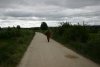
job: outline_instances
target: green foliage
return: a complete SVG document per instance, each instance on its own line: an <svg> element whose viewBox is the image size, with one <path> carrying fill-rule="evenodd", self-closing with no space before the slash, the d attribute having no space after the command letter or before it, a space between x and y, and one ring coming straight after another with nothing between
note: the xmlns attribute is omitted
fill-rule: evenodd
<svg viewBox="0 0 100 67"><path fill-rule="evenodd" d="M100 62L100 32L96 33L98 34L92 34L91 33L90 38L87 43L87 53L88 53L93 57L95 57L92 59L97 59L94 61Z"/></svg>
<svg viewBox="0 0 100 67"><path fill-rule="evenodd" d="M71 25L68 23L62 23L61 26L54 28L50 29L53 31L53 39L54 39L59 42L68 47L85 56L89 58L98 63L100 63L100 26L96 27L98 26L87 26L75 25Z"/></svg>
<svg viewBox="0 0 100 67"><path fill-rule="evenodd" d="M17 29L18 28L12 28L8 27L7 29L5 28L6 29L1 29L0 32L0 39L5 39L18 37L22 35L20 31L22 31Z"/></svg>
<svg viewBox="0 0 100 67"><path fill-rule="evenodd" d="M20 25L17 25L17 28L18 30L21 29Z"/></svg>
<svg viewBox="0 0 100 67"><path fill-rule="evenodd" d="M60 38L62 38L65 42L68 42L68 41L81 41L81 42L86 42L88 40L88 32L87 32L87 29L84 27L83 26L75 25L75 26L73 26L68 23L64 23L64 24L62 24L62 26L58 27L58 29L56 29L57 31L54 32L56 34L56 37L57 35L59 36L60 35L61 37ZM55 35L54 36L55 36Z"/></svg>
<svg viewBox="0 0 100 67"><path fill-rule="evenodd" d="M21 28L20 33L17 33L17 30L19 32L17 29L10 28L8 32L8 29L4 29L1 31L0 32L2 32L2 34L0 34L2 37L1 39L0 37L0 67L16 67L16 66L20 61L29 44L33 37L35 33L33 30L26 29L22 29ZM8 34L9 32L9 36ZM4 37L6 38L3 38Z"/></svg>
<svg viewBox="0 0 100 67"><path fill-rule="evenodd" d="M2 29L0 26L0 31Z"/></svg>
<svg viewBox="0 0 100 67"><path fill-rule="evenodd" d="M45 23L47 22L42 22L40 27L42 31L43 30L47 30L48 28L47 24Z"/></svg>

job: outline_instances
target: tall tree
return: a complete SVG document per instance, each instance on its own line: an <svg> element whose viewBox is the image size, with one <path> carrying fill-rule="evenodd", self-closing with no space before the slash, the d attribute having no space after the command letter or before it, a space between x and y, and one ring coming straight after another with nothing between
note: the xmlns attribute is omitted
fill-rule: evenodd
<svg viewBox="0 0 100 67"><path fill-rule="evenodd" d="M46 22L42 22L41 24L41 28L40 26L41 30L47 30L48 28L48 26Z"/></svg>

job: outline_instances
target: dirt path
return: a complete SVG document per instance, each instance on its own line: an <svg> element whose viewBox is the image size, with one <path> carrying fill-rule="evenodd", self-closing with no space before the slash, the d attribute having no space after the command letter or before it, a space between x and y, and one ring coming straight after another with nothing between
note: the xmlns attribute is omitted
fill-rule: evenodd
<svg viewBox="0 0 100 67"><path fill-rule="evenodd" d="M44 37L44 35L40 33L36 33L36 34L29 47L28 48L28 49L25 54L23 58L18 66L19 67L100 67L100 66L89 60L81 56L69 49L64 47L57 42L51 39L49 43L47 42L46 37L45 35Z"/></svg>

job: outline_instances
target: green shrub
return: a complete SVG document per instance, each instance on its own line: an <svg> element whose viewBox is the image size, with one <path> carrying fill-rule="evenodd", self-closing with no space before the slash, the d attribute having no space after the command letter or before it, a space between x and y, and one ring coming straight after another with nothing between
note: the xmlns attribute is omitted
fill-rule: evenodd
<svg viewBox="0 0 100 67"><path fill-rule="evenodd" d="M59 27L55 30L57 31L54 31L54 36L60 36L60 38L64 39L62 40L67 42L70 41L75 41L86 42L88 39L88 33L86 28L82 26L77 25L71 26L73 25L69 25L69 23L63 23L65 24L61 24L63 25Z"/></svg>
<svg viewBox="0 0 100 67"><path fill-rule="evenodd" d="M16 28L12 28L8 27L9 28L0 30L0 39L4 39L13 38L21 36L21 30L17 30Z"/></svg>
<svg viewBox="0 0 100 67"><path fill-rule="evenodd" d="M90 56L94 57L94 59L97 59L95 60L100 62L99 58L100 60L100 32L97 34L93 34L91 35L89 41L88 39L87 47L87 51Z"/></svg>
<svg viewBox="0 0 100 67"><path fill-rule="evenodd" d="M35 32L31 30L23 29L20 31L20 34L22 35L18 36L18 33L16 36L16 31L18 31L18 30L11 28L8 32L8 29L3 29L2 32L1 32L0 30L1 33L0 32L0 36L1 34L2 33L3 36L1 36L6 38L4 39L5 38L0 38L0 67L16 67L17 64L18 66L18 62L19 63L21 59L29 44L35 34ZM8 34L9 31L9 36ZM12 38L7 38L10 37Z"/></svg>
<svg viewBox="0 0 100 67"><path fill-rule="evenodd" d="M61 26L54 28L52 28L53 33L53 37L52 38L66 46L85 56L99 63L100 63L100 27L92 26L87 26L75 25L71 25L68 23L62 23Z"/></svg>
<svg viewBox="0 0 100 67"><path fill-rule="evenodd" d="M21 29L20 25L17 25L17 28L18 30Z"/></svg>

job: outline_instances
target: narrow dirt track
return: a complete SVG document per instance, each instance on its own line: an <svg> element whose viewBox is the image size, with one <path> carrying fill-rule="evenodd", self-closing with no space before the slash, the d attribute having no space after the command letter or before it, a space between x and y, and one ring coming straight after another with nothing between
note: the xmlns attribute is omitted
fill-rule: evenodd
<svg viewBox="0 0 100 67"><path fill-rule="evenodd" d="M83 57L69 49L63 46L57 42L51 39L49 43L47 42L46 37L46 36L40 33L35 32L37 33L36 34L30 45L27 50L19 65L16 67L100 67L100 65L98 65L90 60Z"/></svg>

